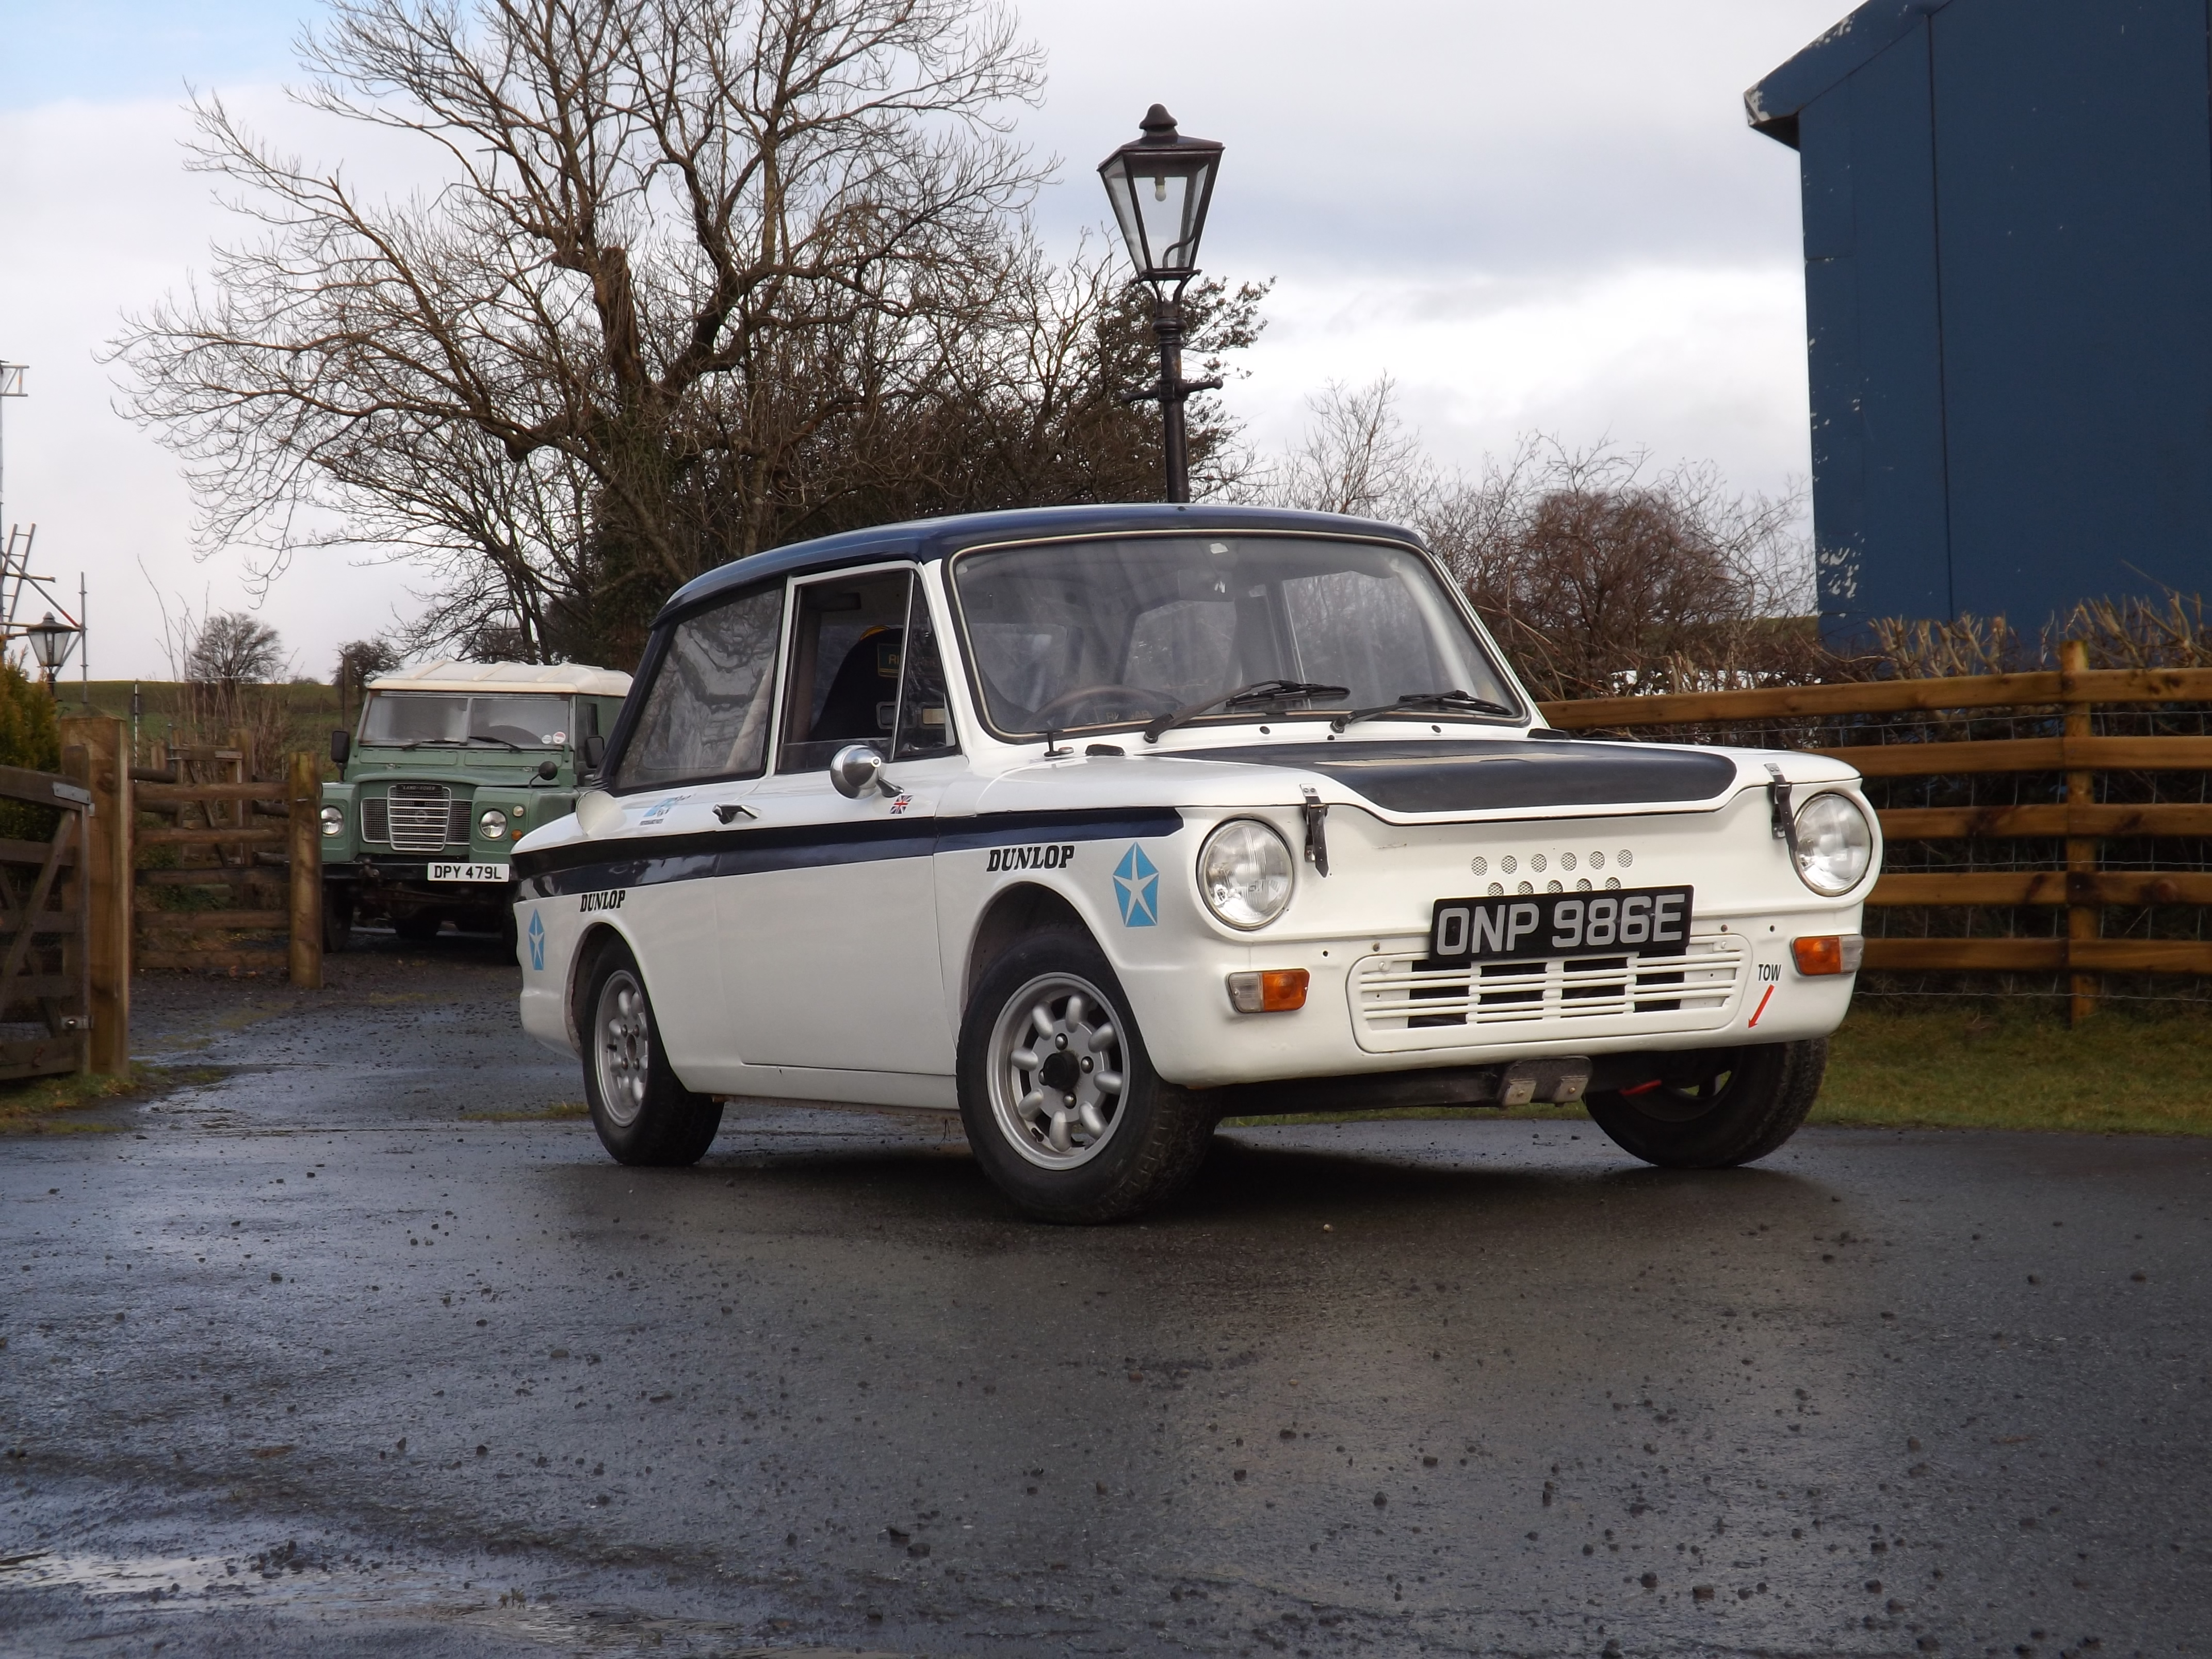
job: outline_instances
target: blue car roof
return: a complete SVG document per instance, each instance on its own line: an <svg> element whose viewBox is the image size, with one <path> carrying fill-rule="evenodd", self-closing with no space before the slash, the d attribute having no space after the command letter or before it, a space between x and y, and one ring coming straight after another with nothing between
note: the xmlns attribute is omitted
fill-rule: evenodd
<svg viewBox="0 0 2212 1659"><path fill-rule="evenodd" d="M771 579L889 558L939 559L967 547L1030 539L1173 530L1249 533L1269 531L1362 536L1423 544L1417 535L1400 526L1343 515L1272 508L1198 504L1133 503L1019 509L905 521L810 540L739 559L693 579L667 600L655 625L724 591Z"/></svg>

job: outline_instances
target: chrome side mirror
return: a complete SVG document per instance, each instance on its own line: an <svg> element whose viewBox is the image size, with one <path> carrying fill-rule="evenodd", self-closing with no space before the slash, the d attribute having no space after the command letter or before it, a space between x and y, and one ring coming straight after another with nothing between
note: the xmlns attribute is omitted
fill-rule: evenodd
<svg viewBox="0 0 2212 1659"><path fill-rule="evenodd" d="M886 762L873 747L865 744L852 744L839 749L831 758L829 768L830 777L836 789L849 799L858 799L872 785L885 795L895 796L898 791L880 775Z"/></svg>

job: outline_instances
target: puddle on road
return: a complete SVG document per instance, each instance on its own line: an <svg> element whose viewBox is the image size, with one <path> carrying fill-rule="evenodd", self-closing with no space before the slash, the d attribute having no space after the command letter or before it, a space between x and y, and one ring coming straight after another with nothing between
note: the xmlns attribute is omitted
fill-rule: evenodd
<svg viewBox="0 0 2212 1659"><path fill-rule="evenodd" d="M295 1612L325 1624L335 1617L368 1624L428 1620L576 1653L609 1652L646 1646L678 1653L704 1644L724 1659L902 1659L890 1651L758 1644L757 1631L724 1622L656 1616L631 1608L588 1601L579 1585L532 1590L498 1578L375 1560L331 1562L289 1543L255 1555L115 1555L39 1551L0 1559L0 1596L12 1591L79 1592L93 1603L185 1616L248 1607L261 1618Z"/></svg>

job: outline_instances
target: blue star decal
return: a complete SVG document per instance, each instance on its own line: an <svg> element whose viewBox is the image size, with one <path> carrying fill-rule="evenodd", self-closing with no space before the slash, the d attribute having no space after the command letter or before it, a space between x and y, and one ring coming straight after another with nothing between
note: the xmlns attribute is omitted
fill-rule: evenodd
<svg viewBox="0 0 2212 1659"><path fill-rule="evenodd" d="M546 938L541 914L533 911L527 935L531 967L535 971L544 971L545 965Z"/></svg>
<svg viewBox="0 0 2212 1659"><path fill-rule="evenodd" d="M1157 899L1158 872L1139 846L1133 843L1114 873L1116 897L1123 923L1128 927L1149 927L1157 924Z"/></svg>

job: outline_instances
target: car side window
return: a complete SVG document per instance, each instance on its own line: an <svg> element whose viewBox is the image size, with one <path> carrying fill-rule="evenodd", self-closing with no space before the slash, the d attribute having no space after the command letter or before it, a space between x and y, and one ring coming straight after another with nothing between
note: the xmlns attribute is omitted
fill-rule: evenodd
<svg viewBox="0 0 2212 1659"><path fill-rule="evenodd" d="M781 629L783 595L781 585L739 596L678 623L622 757L613 787L621 789L757 775L763 769L774 700L775 662Z"/></svg>
<svg viewBox="0 0 2212 1659"><path fill-rule="evenodd" d="M904 644L902 673L893 760L932 758L958 753L959 744L951 718L940 648L921 582L913 583Z"/></svg>
<svg viewBox="0 0 2212 1659"><path fill-rule="evenodd" d="M797 586L787 681L783 732L777 770L786 773L823 769L837 750L853 743L867 743L886 756L890 751L896 719L912 582L908 569L832 577Z"/></svg>

